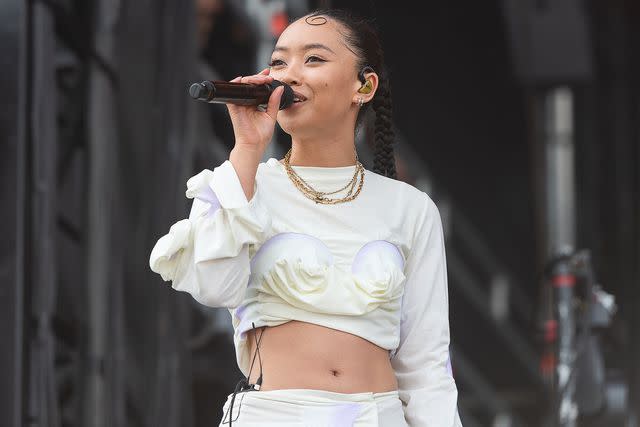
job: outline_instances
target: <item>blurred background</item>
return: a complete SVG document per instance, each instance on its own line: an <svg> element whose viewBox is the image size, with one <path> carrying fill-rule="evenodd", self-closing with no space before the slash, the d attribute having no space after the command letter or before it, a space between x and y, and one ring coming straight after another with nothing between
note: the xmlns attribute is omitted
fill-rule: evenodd
<svg viewBox="0 0 640 427"><path fill-rule="evenodd" d="M236 366L229 311L201 306L188 295L176 292L147 266L151 248L176 220L186 217L191 203L184 195L186 179L204 168L211 169L226 160L235 140L225 106L193 101L186 92L191 82L228 79L265 69L277 37L290 21L317 7L343 7L375 20L385 48L393 95L399 177L429 194L440 208L445 228L449 277L452 364L459 391L459 407L464 426L637 426L640 401L640 5L636 0L492 0L463 2L255 0L1 0L0 5L0 110L2 233L0 260L0 426L216 426L222 417L222 404L242 375ZM366 124L356 140L362 162L371 169L372 128ZM281 158L291 142L280 130L264 156Z"/></svg>

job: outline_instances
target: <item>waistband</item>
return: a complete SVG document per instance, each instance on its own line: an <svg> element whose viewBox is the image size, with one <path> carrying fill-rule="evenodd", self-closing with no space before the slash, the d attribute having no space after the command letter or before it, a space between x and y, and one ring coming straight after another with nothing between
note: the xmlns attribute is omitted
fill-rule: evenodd
<svg viewBox="0 0 640 427"><path fill-rule="evenodd" d="M253 398L267 400L284 402L315 403L354 402L373 402L377 403L389 399L395 399L399 398L398 390L394 390L385 392L375 392L343 393L317 389L297 389L279 389L262 391L248 391L241 393L246 398ZM228 395L229 402L233 393Z"/></svg>

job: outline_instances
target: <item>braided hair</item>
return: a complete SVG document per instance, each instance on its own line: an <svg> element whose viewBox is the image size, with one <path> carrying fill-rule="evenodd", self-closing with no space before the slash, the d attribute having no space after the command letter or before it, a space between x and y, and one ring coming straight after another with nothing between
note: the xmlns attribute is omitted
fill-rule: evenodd
<svg viewBox="0 0 640 427"><path fill-rule="evenodd" d="M321 17L330 18L339 23L345 30L342 34L347 46L358 57L356 66L361 83L365 83L364 75L361 71L365 67L371 67L379 76L379 85L372 101L363 105L358 114L356 124L360 125L371 106L375 112L375 124L374 157L373 172L395 179L397 178L393 145L395 141L392 123L392 106L390 86L388 75L384 62L384 53L376 30L371 23L364 19L358 18L346 11L337 9L320 9L312 12L306 16L307 23L314 25L314 21Z"/></svg>

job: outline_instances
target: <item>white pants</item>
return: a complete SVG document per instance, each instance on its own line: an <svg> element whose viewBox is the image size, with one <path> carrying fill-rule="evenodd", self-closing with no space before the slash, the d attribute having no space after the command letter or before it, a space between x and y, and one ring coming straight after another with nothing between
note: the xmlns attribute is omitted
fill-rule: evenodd
<svg viewBox="0 0 640 427"><path fill-rule="evenodd" d="M379 393L366 392L360 393L342 393L312 389L281 389L279 390L237 392L233 407L232 427L281 427L407 427L397 390ZM229 394L223 409L223 418L218 427L229 427L230 414L229 409L233 394Z"/></svg>

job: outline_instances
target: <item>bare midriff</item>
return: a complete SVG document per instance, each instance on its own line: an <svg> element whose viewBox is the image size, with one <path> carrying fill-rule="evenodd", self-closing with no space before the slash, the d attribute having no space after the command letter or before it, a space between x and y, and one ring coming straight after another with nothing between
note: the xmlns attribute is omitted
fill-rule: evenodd
<svg viewBox="0 0 640 427"><path fill-rule="evenodd" d="M376 393L397 390L398 386L394 371L391 365L388 351L356 335L310 323L297 321L290 321L279 326L258 328L247 333L251 359L253 360L256 345L255 338L260 339L259 353L262 361L263 382L260 390L289 389L293 388L316 389L344 393L372 392ZM257 381L260 371L259 357L257 355L248 381L253 384Z"/></svg>

